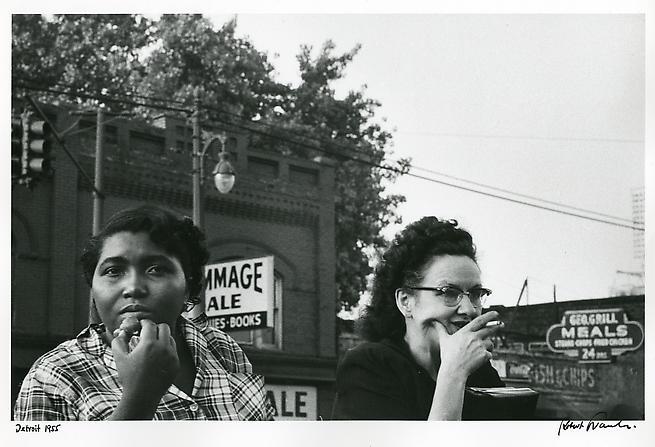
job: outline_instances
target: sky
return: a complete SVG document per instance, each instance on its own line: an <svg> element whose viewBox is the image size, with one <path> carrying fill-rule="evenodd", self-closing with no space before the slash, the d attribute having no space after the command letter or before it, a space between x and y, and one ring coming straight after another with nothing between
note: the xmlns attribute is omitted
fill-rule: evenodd
<svg viewBox="0 0 655 447"><path fill-rule="evenodd" d="M411 157L419 175L504 196L509 195L451 178L455 177L628 220L632 219L632 189L644 187L645 58L644 15L615 14L491 14L238 14L237 35L251 39L257 49L267 53L276 70L277 81L297 85L300 79L295 56L303 43L318 49L327 38L333 40L339 52L346 52L359 43L363 46L341 80L334 84L338 97L366 86L366 95L383 103L375 114L394 135L393 158ZM529 288L521 303L552 302L555 287L557 300L610 297L610 289L626 280L615 271L639 271L641 266L633 251L633 230L505 201L449 186L406 176L389 186L388 192L405 194L407 201L398 209L404 224L385 229L385 235L391 237L405 225L426 215L455 219L474 236L484 284L493 290L492 304L515 305L526 277ZM209 15L218 26L229 19L231 15ZM595 218L616 220L568 209ZM535 202L523 197L511 196L522 201Z"/></svg>

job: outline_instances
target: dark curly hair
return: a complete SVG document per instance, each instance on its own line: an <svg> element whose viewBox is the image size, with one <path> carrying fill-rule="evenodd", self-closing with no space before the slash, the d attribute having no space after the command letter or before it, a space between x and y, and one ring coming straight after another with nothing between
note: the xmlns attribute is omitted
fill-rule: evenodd
<svg viewBox="0 0 655 447"><path fill-rule="evenodd" d="M190 218L181 216L168 209L152 205L144 205L123 210L110 217L105 226L99 233L88 240L80 259L87 284L91 286L94 274L105 240L114 234L125 231L134 233L145 232L149 234L151 240L169 254L178 259L182 267L190 296L188 301L193 304L199 304L204 280L204 266L208 260L209 254L206 248L204 235L199 228L195 226Z"/></svg>
<svg viewBox="0 0 655 447"><path fill-rule="evenodd" d="M476 262L476 249L471 236L466 230L459 228L456 220L443 220L430 216L421 219L409 225L395 237L391 245L385 252L375 271L371 302L364 309L357 326L362 336L369 341L378 341L385 338L399 340L403 338L406 330L404 319L396 305L395 291L405 286L419 286L424 276L426 267L433 256L444 255L464 255Z"/></svg>

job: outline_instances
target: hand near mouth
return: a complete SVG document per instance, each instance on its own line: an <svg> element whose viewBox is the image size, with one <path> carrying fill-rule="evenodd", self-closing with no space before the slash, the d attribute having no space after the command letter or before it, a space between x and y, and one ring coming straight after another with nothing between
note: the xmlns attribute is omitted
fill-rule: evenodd
<svg viewBox="0 0 655 447"><path fill-rule="evenodd" d="M128 352L134 350L139 342L139 337L142 325L140 320L134 316L129 316L123 320L118 328L113 331L113 337L122 339L128 348Z"/></svg>
<svg viewBox="0 0 655 447"><path fill-rule="evenodd" d="M123 320L120 325L119 328L115 329L113 333L114 337L123 335L124 336L129 334L130 336L139 334L141 327L141 322L135 316L129 316Z"/></svg>
<svg viewBox="0 0 655 447"><path fill-rule="evenodd" d="M475 318L451 335L442 322L435 321L434 326L438 337L441 361L440 372L445 371L449 374L460 374L464 372L466 378L492 357L493 343L490 339L497 331L503 327L502 323L489 326L487 324L498 319L498 312L492 311Z"/></svg>
<svg viewBox="0 0 655 447"><path fill-rule="evenodd" d="M178 373L180 366L175 340L172 336L170 327L165 323L157 324L150 320L144 319L136 322L141 329L138 344L130 350L127 339L133 335L122 329L118 329L120 335L114 338L111 345L118 373L118 380L122 387L123 393L119 405L121 418L130 419L151 419L161 398L167 391ZM129 321L126 326L133 327L133 321Z"/></svg>

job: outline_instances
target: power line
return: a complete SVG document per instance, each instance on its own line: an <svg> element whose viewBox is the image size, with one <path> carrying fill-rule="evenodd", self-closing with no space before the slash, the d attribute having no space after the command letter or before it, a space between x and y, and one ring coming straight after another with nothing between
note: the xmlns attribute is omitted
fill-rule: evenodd
<svg viewBox="0 0 655 447"><path fill-rule="evenodd" d="M406 134L422 135L442 137L469 138L478 139L504 139L527 140L554 141L576 141L580 142L584 141L599 142L626 143L632 144L637 143L643 143L645 140L633 139L605 138L577 137L553 137L531 136L498 135L486 134L447 133L416 131L396 131L397 133Z"/></svg>
<svg viewBox="0 0 655 447"><path fill-rule="evenodd" d="M508 190L446 174L425 168L418 167L410 164L409 168L443 176L475 185L533 200L539 201L553 205L617 220L632 223L632 220L606 214L532 196ZM303 138L307 138L321 144L329 144L351 152L355 152L359 155L356 150L351 147L345 146L337 142L326 142L320 138L299 134L288 129L284 130L293 133ZM235 117L243 121L245 121L240 115L216 107L204 106L203 108ZM162 106L157 106L112 98L111 100L118 101L124 104L156 108L165 108ZM143 95L127 95L158 101L182 104L184 104L180 101L171 100ZM190 114L192 110L166 107L165 110L181 111ZM261 125L269 127L274 127L274 125L263 122L258 122L252 123L248 121L249 125ZM260 134L285 141L285 139L277 135L268 134L259 132ZM383 169L389 169L388 167L375 164L370 165ZM303 143L286 139L287 142L291 142L295 144L303 145ZM363 160L351 157L346 158L355 161L363 161ZM240 126L242 128L253 132L253 128ZM399 160L388 158L389 161L399 163ZM321 150L315 147L304 146L314 150ZM334 155L331 151L321 151L329 154ZM225 124L235 124L219 120ZM417 176L407 173L418 178L422 178L421 176ZM93 98L92 94L87 96Z"/></svg>
<svg viewBox="0 0 655 447"><path fill-rule="evenodd" d="M190 114L193 110L184 108L173 107L156 104L141 103L136 101L119 99L104 94L95 95L77 91L73 93L49 88L39 87L35 87L21 83L16 87L35 91L39 91L49 93L79 97L79 98L96 100L105 102L144 107Z"/></svg>
<svg viewBox="0 0 655 447"><path fill-rule="evenodd" d="M565 204L509 190L500 188L439 172L429 169L416 166L408 163L407 168L419 170L475 185L505 193L565 208L586 213L634 224L634 220L615 216ZM359 154L356 150L352 148L333 141L327 142L317 137L303 135L288 129L284 129L303 138L307 138L315 141L321 144L329 144L345 150ZM223 110L219 108L208 106L204 106L205 109L212 110L229 115L233 116L243 121L243 117L235 113ZM270 127L276 127L272 124L258 121L252 124ZM386 159L395 163L400 163L400 160L387 157Z"/></svg>
<svg viewBox="0 0 655 447"><path fill-rule="evenodd" d="M407 168L414 169L445 177L493 190L561 207L573 210L634 224L634 220L619 217L549 200L501 188L478 182L420 167L408 163ZM354 153L359 156L361 154L353 148L334 141L327 142L320 138L306 135L296 132L291 129L284 130L300 137L309 139L323 145L331 145ZM204 109L211 110L234 117L250 124L264 126L276 129L280 127L269 123L259 121L253 122L245 120L241 115L213 106L203 106ZM125 96L184 105L182 101L145 95L134 94L128 93ZM56 83L54 84L64 87L73 87L71 84ZM387 160L396 163L400 163L400 160L387 157ZM424 132L425 134L444 135L436 133ZM512 137L515 138L533 138L531 137Z"/></svg>
<svg viewBox="0 0 655 447"><path fill-rule="evenodd" d="M539 198L534 196L528 195L497 187L469 180L459 177L439 172L433 170L412 165L412 168L418 170L464 182L494 190L511 194L521 197L539 201L550 204L570 209L613 219L631 223L635 223L634 220L619 217L590 210L585 209L557 202Z"/></svg>
<svg viewBox="0 0 655 447"><path fill-rule="evenodd" d="M556 212L567 215L607 224L643 231L645 229L631 225L617 223L565 211L543 206L536 204L510 198L454 184L408 172L406 173L396 168L386 166L382 166L368 161L346 156L346 158L373 166L382 169L393 171L397 173L440 184L495 198L512 202L545 210ZM238 127L258 133L275 138L278 136L269 134L240 125L223 121L219 119L218 120L226 124L235 125ZM305 145L304 143L298 142L287 139L285 141L297 144L315 150L326 153L333 154L332 152L323 149Z"/></svg>
<svg viewBox="0 0 655 447"><path fill-rule="evenodd" d="M514 199L482 191L477 190L459 185L457 185L431 178L410 173L407 174L407 175L428 181L449 186L487 196L519 204L563 214L588 220L631 229L640 231L644 231L644 228L638 227L631 225L618 223L570 212L556 209Z"/></svg>
<svg viewBox="0 0 655 447"><path fill-rule="evenodd" d="M615 223L578 214L555 209L513 199L445 182L423 176L409 172L402 172L401 170L387 166L383 166L352 157L346 157L352 160L366 163L378 168L389 170L402 174L425 180L474 192L492 197L551 211L595 221L633 229L643 231L643 228ZM487 188L559 206L571 209L631 223L635 223L632 220L584 209L515 192L475 182L457 177L433 171L429 169L416 167L410 164L409 168L416 169L466 182ZM308 146L304 146L312 149L331 154L334 153L319 148ZM331 142L329 143L354 152L354 150L336 143ZM275 138L280 138L277 136L258 131L260 133ZM285 141L294 143L302 146L302 143L286 139ZM255 131L249 127L237 126L246 130ZM307 137L320 143L322 142L315 137ZM234 123L230 123L217 119L226 124L236 125ZM219 112L235 115L231 113L222 111L219 108ZM398 162L398 160L388 159L391 161ZM210 111L211 107L204 107Z"/></svg>
<svg viewBox="0 0 655 447"><path fill-rule="evenodd" d="M114 100L118 96L130 98L136 98L155 101L160 101L165 103L181 105L182 106L187 104L186 102L170 98L166 98L149 95L142 95L137 93L127 92L126 93L114 92L113 94ZM51 86L58 86L64 88L75 89L75 92L58 92L61 94L78 96L79 92L80 94L93 96L89 99L99 99L90 93L80 92L73 84L60 82L52 82ZM27 80L23 78L20 79L12 77L12 82L18 82L22 87L27 88L25 84L34 83L38 84L39 80ZM104 96L109 97L109 94L100 93L100 96Z"/></svg>
<svg viewBox="0 0 655 447"><path fill-rule="evenodd" d="M338 155L349 160L368 165L375 168L381 169L443 185L518 204L597 222L640 231L644 231L644 228L631 225L618 223L540 205L494 194L420 175L410 172L405 172L397 168L381 165L365 160L343 154L338 154L319 147L310 146L305 143L258 130L248 126L217 119L220 122L283 141L313 150L331 155ZM130 100L121 100L105 95L93 95L77 92L74 95L81 98L99 100L124 104L185 113L188 114L193 112L189 109L179 108L154 104L142 103ZM31 87L23 84L19 87L33 90L58 94L72 95L73 93L52 89ZM205 107L206 110L212 110L212 107ZM213 110L222 113L227 113L221 110ZM314 140L320 143L320 140Z"/></svg>

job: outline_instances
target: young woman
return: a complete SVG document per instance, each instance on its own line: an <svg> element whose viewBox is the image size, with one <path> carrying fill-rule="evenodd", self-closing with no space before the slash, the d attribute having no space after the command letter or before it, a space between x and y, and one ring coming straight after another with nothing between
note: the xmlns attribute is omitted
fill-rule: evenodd
<svg viewBox="0 0 655 447"><path fill-rule="evenodd" d="M457 221L445 221L432 217L426 217L409 226L397 236L376 270L371 302L361 319L361 329L366 342L346 353L337 371L337 393L333 415L334 419L378 419L457 420L467 417L466 406L470 404L465 394L465 386L505 386L489 362L493 346L491 338L502 326L495 311L482 314L483 299L492 292L483 286L471 235L457 226ZM493 321L495 325L487 327Z"/></svg>
<svg viewBox="0 0 655 447"><path fill-rule="evenodd" d="M265 397L263 378L252 374L251 364L234 340L217 329L209 326L205 317L192 322L182 316L183 312L198 303L204 279L203 267L208 258L203 235L190 219L181 217L168 210L152 206L142 206L119 212L110 218L103 230L89 240L82 256L84 275L91 288L91 296L101 321L86 328L73 340L66 341L37 360L24 380L14 410L15 420L77 420L202 419L245 420L271 419L272 410Z"/></svg>

